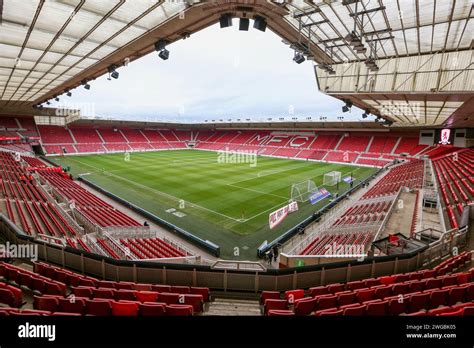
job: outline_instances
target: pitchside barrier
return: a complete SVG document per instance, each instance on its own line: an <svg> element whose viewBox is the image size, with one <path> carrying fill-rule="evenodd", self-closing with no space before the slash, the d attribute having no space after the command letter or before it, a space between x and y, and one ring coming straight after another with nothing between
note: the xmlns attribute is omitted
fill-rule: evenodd
<svg viewBox="0 0 474 348"><path fill-rule="evenodd" d="M334 283L339 283L399 273L411 272L423 267L429 268L453 255L454 251L461 252L463 246L467 245L468 228L458 231L450 232L450 236L410 253L373 258L369 257L360 262L356 260L342 261L329 264L280 269L269 269L265 271L251 270L242 270L214 269L210 266L190 264L176 264L153 262L116 260L106 257L71 248L67 246L63 247L36 240L32 237L25 234L4 215L0 213L0 232L11 243L18 245L28 244L38 246L38 259L91 276L106 280L119 281L130 281L142 283L181 285L207 287L212 290L256 293L260 291L283 291L299 288L306 288Z"/></svg>

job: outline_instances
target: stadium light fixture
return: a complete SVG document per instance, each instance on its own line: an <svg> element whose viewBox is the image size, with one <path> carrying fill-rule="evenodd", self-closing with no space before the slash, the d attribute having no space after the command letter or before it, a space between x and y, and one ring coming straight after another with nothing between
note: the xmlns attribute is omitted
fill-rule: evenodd
<svg viewBox="0 0 474 348"><path fill-rule="evenodd" d="M73 94L69 91L71 90L66 90L65 92L68 97L71 97L72 95Z"/></svg>
<svg viewBox="0 0 474 348"><path fill-rule="evenodd" d="M300 53L295 51L295 54L293 60L294 61L298 64L304 63L305 59L304 55Z"/></svg>
<svg viewBox="0 0 474 348"><path fill-rule="evenodd" d="M233 25L232 20L232 15L228 13L221 15L221 16L219 20L220 24L220 28L225 28L230 27Z"/></svg>
<svg viewBox="0 0 474 348"><path fill-rule="evenodd" d="M240 18L239 26L239 30L242 31L247 31L249 30L249 26L250 22L249 18Z"/></svg>
<svg viewBox="0 0 474 348"><path fill-rule="evenodd" d="M89 83L85 80L84 79L81 83L84 87L86 90L90 90L91 87Z"/></svg>
<svg viewBox="0 0 474 348"><path fill-rule="evenodd" d="M51 104L50 101L46 101L46 104L49 105Z"/></svg>
<svg viewBox="0 0 474 348"><path fill-rule="evenodd" d="M159 57L163 60L167 60L169 59L169 55L170 53L167 49L163 49L163 50L159 52Z"/></svg>
<svg viewBox="0 0 474 348"><path fill-rule="evenodd" d="M364 110L366 111L362 114L362 118L364 119L366 118L370 115L370 111L369 110Z"/></svg>
<svg viewBox="0 0 474 348"><path fill-rule="evenodd" d="M169 59L169 55L170 53L166 48L166 47L169 43L167 40L161 39L160 40L156 42L154 46L156 51L159 52L159 57L164 60L165 60Z"/></svg>
<svg viewBox="0 0 474 348"><path fill-rule="evenodd" d="M267 31L266 30L267 24L267 22L265 18L260 16L256 16L254 22L254 28L263 32Z"/></svg>
<svg viewBox="0 0 474 348"><path fill-rule="evenodd" d="M115 79L118 79L119 77L119 73L116 71L117 67L116 65L112 65L108 67L109 77L108 79L110 80L110 76L111 77Z"/></svg>
<svg viewBox="0 0 474 348"><path fill-rule="evenodd" d="M350 111L353 105L352 102L348 101L345 101L345 105L342 107L342 111L345 113Z"/></svg>
<svg viewBox="0 0 474 348"><path fill-rule="evenodd" d="M60 100L58 96L56 96L55 99L56 102L60 102L58 101Z"/></svg>

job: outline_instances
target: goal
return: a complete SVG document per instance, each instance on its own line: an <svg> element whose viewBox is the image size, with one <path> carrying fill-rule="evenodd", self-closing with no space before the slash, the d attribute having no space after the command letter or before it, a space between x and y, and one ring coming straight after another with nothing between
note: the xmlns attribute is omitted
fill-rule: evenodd
<svg viewBox="0 0 474 348"><path fill-rule="evenodd" d="M330 172L325 174L324 177L323 185L326 186L333 186L340 182L341 182L341 172L336 171L332 171Z"/></svg>
<svg viewBox="0 0 474 348"><path fill-rule="evenodd" d="M304 202L308 201L309 199L310 194L317 191L318 189L314 181L310 180L306 180L301 182L292 184L291 189L291 201Z"/></svg>

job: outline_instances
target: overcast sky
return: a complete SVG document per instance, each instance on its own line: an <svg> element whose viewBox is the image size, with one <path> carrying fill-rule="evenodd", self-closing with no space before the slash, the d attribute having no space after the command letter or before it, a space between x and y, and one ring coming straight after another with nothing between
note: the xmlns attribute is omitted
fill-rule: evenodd
<svg viewBox="0 0 474 348"><path fill-rule="evenodd" d="M326 116L330 120L342 115L341 109L343 102L318 92L312 61L307 61L299 65L292 61L293 51L275 34L269 30L262 32L252 28L247 32L238 31L238 20L234 19L233 27L221 29L218 24L194 34L188 39L179 41L169 46L170 58L166 61L161 60L155 52L119 69L120 79L108 81L105 76L91 82L91 88L88 92L81 87L74 90L71 98L61 96L59 104L71 106L80 105L83 111L91 116L148 120L178 120L192 122L202 120L271 117L296 117L303 118L310 116L319 120L319 116ZM345 118L361 119L361 111L354 107L351 114L344 114Z"/></svg>

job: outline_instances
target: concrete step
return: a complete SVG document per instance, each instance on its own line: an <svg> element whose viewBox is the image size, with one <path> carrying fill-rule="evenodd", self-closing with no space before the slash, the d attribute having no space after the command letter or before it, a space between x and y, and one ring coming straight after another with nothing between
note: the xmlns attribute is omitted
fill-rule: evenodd
<svg viewBox="0 0 474 348"><path fill-rule="evenodd" d="M227 298L215 298L215 300L209 304L208 310L203 315L224 316L260 316L261 314L259 302L255 300L231 299Z"/></svg>

